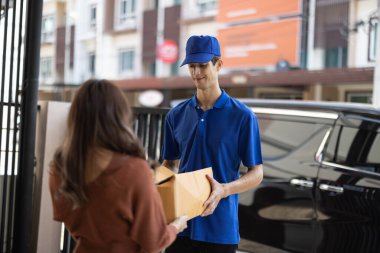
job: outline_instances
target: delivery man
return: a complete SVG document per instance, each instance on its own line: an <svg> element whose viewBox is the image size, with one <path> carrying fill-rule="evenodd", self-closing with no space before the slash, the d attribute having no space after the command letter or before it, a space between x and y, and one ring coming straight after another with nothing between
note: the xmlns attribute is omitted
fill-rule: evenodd
<svg viewBox="0 0 380 253"><path fill-rule="evenodd" d="M223 65L218 39L211 36L192 36L187 40L186 51L186 56L181 66L187 65L196 89L195 95L169 111L166 118L164 143L162 156L164 160L162 165L171 168L179 162L179 173L188 172L208 167L212 167L214 178L208 178L212 188L210 196L204 204L205 209L201 216L188 221L188 228L178 235L174 243L167 249L165 253L196 253L226 253L235 252L240 240L238 224L238 193L246 191L259 185L263 177L262 160L259 129L257 118L251 109L230 96L219 86L218 77L219 72ZM248 168L248 172L240 178L239 169L241 162Z"/></svg>

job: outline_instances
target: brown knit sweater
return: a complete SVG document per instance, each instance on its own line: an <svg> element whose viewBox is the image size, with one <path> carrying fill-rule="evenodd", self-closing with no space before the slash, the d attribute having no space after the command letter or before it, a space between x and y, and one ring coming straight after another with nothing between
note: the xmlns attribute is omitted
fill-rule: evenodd
<svg viewBox="0 0 380 253"><path fill-rule="evenodd" d="M77 243L74 253L112 253L157 252L172 243L176 237L177 229L172 225L166 225L161 199L154 185L152 175L146 161L138 158L118 154L114 156L106 169L98 178L87 185L88 202L80 208L72 209L72 202L58 193L60 178L53 172L55 168L51 168L50 177L50 189L52 197L54 219L63 222Z"/></svg>

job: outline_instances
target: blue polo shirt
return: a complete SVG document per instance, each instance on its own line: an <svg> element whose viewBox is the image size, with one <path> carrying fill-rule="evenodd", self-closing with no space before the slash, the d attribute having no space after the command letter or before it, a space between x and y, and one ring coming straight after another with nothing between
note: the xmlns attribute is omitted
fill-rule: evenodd
<svg viewBox="0 0 380 253"><path fill-rule="evenodd" d="M229 96L223 89L222 93L212 108L204 112L197 104L196 96L181 103L169 111L166 118L165 134L162 157L166 160L175 160L180 159L179 173L188 172L208 167L212 167L214 178L221 183L231 182L239 178L239 168L242 161L246 167L262 164L259 130L257 119L252 110L237 100ZM222 199L212 215L204 217L196 217L188 222L188 228L179 235L186 236L194 240L224 244L238 244L240 240L238 222L238 193Z"/></svg>

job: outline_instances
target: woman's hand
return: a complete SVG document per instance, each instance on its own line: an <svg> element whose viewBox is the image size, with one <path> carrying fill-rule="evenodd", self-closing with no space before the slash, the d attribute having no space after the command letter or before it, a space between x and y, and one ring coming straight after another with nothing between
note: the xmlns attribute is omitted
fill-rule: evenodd
<svg viewBox="0 0 380 253"><path fill-rule="evenodd" d="M181 216L179 217L169 224L175 226L177 228L178 232L178 233L183 231L183 230L187 228L187 224L188 216Z"/></svg>

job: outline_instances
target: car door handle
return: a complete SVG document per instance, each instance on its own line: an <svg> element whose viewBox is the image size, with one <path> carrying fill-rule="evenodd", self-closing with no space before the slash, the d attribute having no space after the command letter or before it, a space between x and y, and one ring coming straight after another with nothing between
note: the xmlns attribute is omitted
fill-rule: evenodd
<svg viewBox="0 0 380 253"><path fill-rule="evenodd" d="M319 187L320 190L324 191L328 191L338 193L342 193L344 192L344 188L343 187L335 186L324 184L320 184Z"/></svg>
<svg viewBox="0 0 380 253"><path fill-rule="evenodd" d="M294 186L300 186L304 187L311 188L315 185L314 184L312 181L305 180L294 178L290 180L290 184Z"/></svg>

